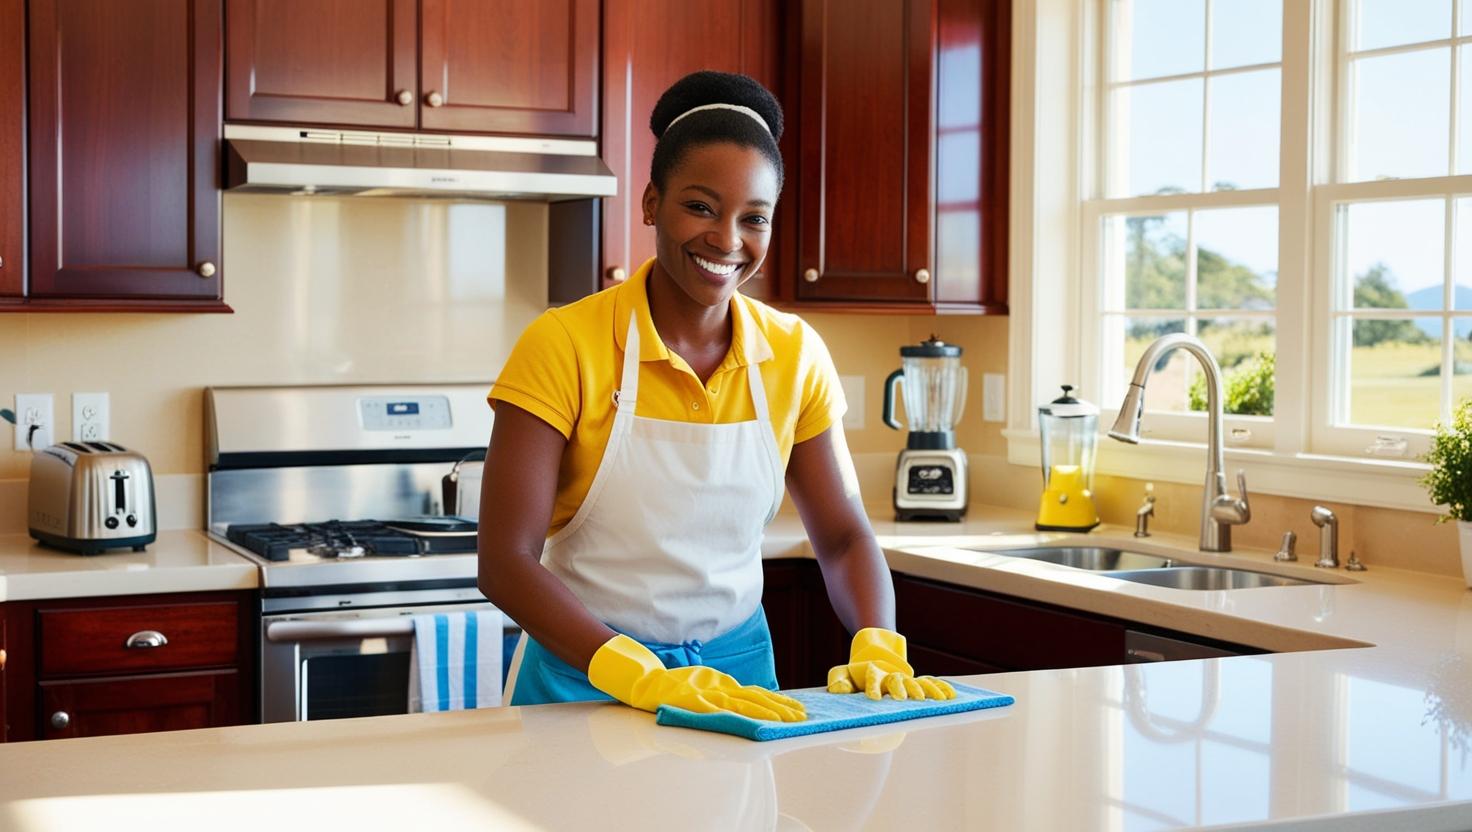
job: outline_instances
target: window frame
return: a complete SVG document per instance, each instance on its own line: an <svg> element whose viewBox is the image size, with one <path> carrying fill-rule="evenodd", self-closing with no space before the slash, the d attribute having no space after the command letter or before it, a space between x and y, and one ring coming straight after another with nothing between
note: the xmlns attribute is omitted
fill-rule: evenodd
<svg viewBox="0 0 1472 832"><path fill-rule="evenodd" d="M1108 0L1031 0L1014 10L1012 156L1009 291L1010 301L1007 462L1035 468L1039 458L1035 408L1062 384L1079 380L1096 391L1100 375L1089 354L1097 353L1101 227L1096 182L1107 152L1100 129ZM1226 447L1227 467L1246 470L1253 492L1431 513L1439 513L1416 480L1428 468L1409 454L1399 457L1366 456L1363 448L1327 443L1318 427L1325 359L1331 270L1322 201L1333 194L1335 124L1340 0L1285 0L1282 30L1279 183L1276 198L1279 214L1279 264L1277 286L1277 388L1271 445L1263 448ZM1205 465L1205 427L1200 416L1179 415L1189 436L1182 441L1151 439L1132 447L1100 437L1097 468L1102 474L1181 483L1200 483ZM1193 197L1192 208L1234 207L1265 195L1248 191L1217 191ZM1188 208L1179 195L1157 195L1116 203L1116 207L1154 211ZM1101 433L1113 421L1115 403L1101 402ZM1204 195L1211 204L1195 204Z"/></svg>

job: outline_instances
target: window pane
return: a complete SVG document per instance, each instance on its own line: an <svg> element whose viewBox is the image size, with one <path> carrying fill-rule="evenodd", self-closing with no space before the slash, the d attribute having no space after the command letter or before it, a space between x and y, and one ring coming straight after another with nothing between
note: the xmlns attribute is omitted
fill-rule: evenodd
<svg viewBox="0 0 1472 832"><path fill-rule="evenodd" d="M1438 317L1394 320L1356 320L1352 322L1352 346L1350 360L1350 421L1355 424L1400 427L1429 430L1440 415L1441 344L1442 322Z"/></svg>
<svg viewBox="0 0 1472 832"><path fill-rule="evenodd" d="M1472 395L1472 318L1453 318L1453 326L1456 340L1453 345L1454 360L1452 386L1452 403L1455 404Z"/></svg>
<svg viewBox="0 0 1472 832"><path fill-rule="evenodd" d="M1472 0L1461 0L1461 4L1459 28L1459 35L1467 35L1472 34L1472 14Z"/></svg>
<svg viewBox="0 0 1472 832"><path fill-rule="evenodd" d="M1453 308L1460 310L1472 310L1472 198L1463 198L1456 201L1456 223L1454 245L1453 288Z"/></svg>
<svg viewBox="0 0 1472 832"><path fill-rule="evenodd" d="M1278 223L1276 206L1198 211L1195 216L1195 232L1197 251L1197 309L1272 309L1275 305L1275 290L1278 266Z"/></svg>
<svg viewBox="0 0 1472 832"><path fill-rule="evenodd" d="M1281 58L1282 0L1219 0L1212 5L1211 67L1215 69L1256 64L1278 62Z"/></svg>
<svg viewBox="0 0 1472 832"><path fill-rule="evenodd" d="M1107 219L1106 239L1110 240L1106 271L1113 282L1122 278L1123 298L1116 293L1105 302L1107 307L1132 309L1183 309L1186 304L1186 215L1183 211L1164 215L1119 217Z"/></svg>
<svg viewBox="0 0 1472 832"><path fill-rule="evenodd" d="M1273 322L1269 320L1220 318L1200 320L1197 325L1198 336L1217 359L1223 373L1224 407L1226 412L1239 415L1272 416L1275 388L1275 357L1276 351ZM1191 368L1192 376L1189 394L1191 410L1205 411L1207 401L1205 377L1193 361Z"/></svg>
<svg viewBox="0 0 1472 832"><path fill-rule="evenodd" d="M1387 178L1407 178L1441 176L1448 174L1450 48L1388 55L1355 60L1352 65L1353 88L1350 180L1360 181Z"/></svg>
<svg viewBox="0 0 1472 832"><path fill-rule="evenodd" d="M1157 411L1183 412L1187 410L1191 368L1188 363L1196 360L1180 350L1175 350L1154 366L1147 382L1146 406L1148 410ZM1120 369L1120 381L1111 387L1121 390L1133 375L1137 363L1150 343L1165 334L1185 332L1185 321L1178 319L1132 318L1127 320L1125 328L1124 361Z"/></svg>
<svg viewBox="0 0 1472 832"><path fill-rule="evenodd" d="M1444 227L1445 202L1440 199L1395 201L1353 204L1347 207L1346 234L1346 276L1351 280L1354 308L1402 309L1440 309L1442 303Z"/></svg>
<svg viewBox="0 0 1472 832"><path fill-rule="evenodd" d="M1113 181L1124 186L1128 196L1176 192L1199 192L1201 185L1203 79L1197 78L1122 88L1114 92L1117 158L1127 169L1114 171Z"/></svg>
<svg viewBox="0 0 1472 832"><path fill-rule="evenodd" d="M1472 58L1472 49L1465 46L1459 48L1459 109L1458 120L1456 174L1472 173L1472 113L1468 109L1472 104L1472 88L1468 88L1472 81L1472 65L1467 64ZM1461 24L1464 29L1468 23L1464 17Z"/></svg>
<svg viewBox="0 0 1472 832"><path fill-rule="evenodd" d="M1280 108L1280 70L1274 69L1219 77L1210 80L1210 155L1207 174L1211 190L1277 187Z"/></svg>
<svg viewBox="0 0 1472 832"><path fill-rule="evenodd" d="M1114 34L1120 71L1115 80L1126 80L1203 71L1204 66L1205 16L1205 0L1114 0Z"/></svg>
<svg viewBox="0 0 1472 832"><path fill-rule="evenodd" d="M1451 0L1358 0L1356 11L1354 48L1358 50L1448 38L1451 30Z"/></svg>

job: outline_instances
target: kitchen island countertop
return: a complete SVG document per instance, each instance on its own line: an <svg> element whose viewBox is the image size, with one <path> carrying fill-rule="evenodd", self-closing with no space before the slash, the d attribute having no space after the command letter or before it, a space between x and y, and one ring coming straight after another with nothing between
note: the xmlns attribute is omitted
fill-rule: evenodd
<svg viewBox="0 0 1472 832"><path fill-rule="evenodd" d="M1216 592L1168 590L975 550L1028 545L1071 536L1033 533L1025 513L977 508L963 526L874 524L891 566L897 571L1284 652L1220 659L964 677L966 682L1016 696L1008 708L770 743L657 727L650 715L613 704L574 704L0 745L0 828L19 832L100 827L250 829L331 824L352 828L640 829L1149 829L1239 824L1301 829L1466 829L1472 825L1472 593L1461 580L1378 568L1359 574L1274 564L1268 552L1205 555L1177 536L1131 542L1127 530L1103 528L1082 539L1334 583ZM766 557L810 557L799 523L784 515L769 530Z"/></svg>

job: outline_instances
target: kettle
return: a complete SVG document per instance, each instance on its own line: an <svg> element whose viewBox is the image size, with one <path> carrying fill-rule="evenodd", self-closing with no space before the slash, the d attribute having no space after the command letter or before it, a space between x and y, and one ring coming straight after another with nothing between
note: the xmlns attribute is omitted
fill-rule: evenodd
<svg viewBox="0 0 1472 832"><path fill-rule="evenodd" d="M456 516L471 520L478 520L481 486L485 455L485 450L477 450L470 453L455 463L450 472L443 477L441 482L442 510L445 515Z"/></svg>

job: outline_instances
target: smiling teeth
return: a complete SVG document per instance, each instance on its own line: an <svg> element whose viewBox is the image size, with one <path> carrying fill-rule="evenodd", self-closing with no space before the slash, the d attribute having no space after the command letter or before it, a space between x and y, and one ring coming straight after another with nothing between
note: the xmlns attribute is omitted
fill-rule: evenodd
<svg viewBox="0 0 1472 832"><path fill-rule="evenodd" d="M728 275L734 272L739 268L739 264L722 264L713 262L700 257L696 255L692 255L696 262L704 269L716 275Z"/></svg>

